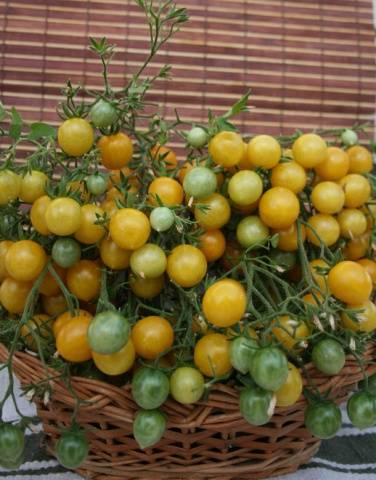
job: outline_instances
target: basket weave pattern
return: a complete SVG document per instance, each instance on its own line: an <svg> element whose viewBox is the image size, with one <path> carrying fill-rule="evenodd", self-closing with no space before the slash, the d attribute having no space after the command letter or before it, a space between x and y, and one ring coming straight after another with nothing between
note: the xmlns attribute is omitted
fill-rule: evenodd
<svg viewBox="0 0 376 480"><path fill-rule="evenodd" d="M132 398L130 384L121 388L99 381L75 376L71 384L81 399L91 402L81 408L78 418L80 425L85 428L90 440L91 448L89 459L79 472L87 478L116 480L125 479L181 479L185 478L210 479L220 475L222 479L259 479L294 471L318 450L320 441L310 435L304 427L304 408L307 402L303 397L293 407L277 408L269 424L259 427L252 426L243 419L239 411L237 390L233 386L218 384L213 387L207 401L185 407L170 399L162 408L168 416L168 427L162 440L155 447L141 451L132 435L132 420L137 408ZM69 425L74 400L62 381L52 380L53 396L47 405L37 400L38 413L43 423L48 449L52 452L61 427ZM363 376L355 357L349 356L340 375L329 378L316 370L312 364L307 365L307 371L321 392L331 391L330 396L340 404ZM45 370L39 359L20 351L14 358L14 370L22 385L41 381L45 376ZM365 353L365 369L369 375L376 373L376 366L370 363L374 355L374 349L370 346ZM7 350L0 344L0 361L7 359Z"/></svg>

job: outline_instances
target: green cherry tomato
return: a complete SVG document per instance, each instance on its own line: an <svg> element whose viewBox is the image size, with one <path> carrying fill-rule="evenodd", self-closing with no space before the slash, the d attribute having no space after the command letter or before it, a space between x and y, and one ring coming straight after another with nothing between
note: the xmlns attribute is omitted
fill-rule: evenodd
<svg viewBox="0 0 376 480"><path fill-rule="evenodd" d="M358 136L356 132L350 129L346 129L342 132L341 137L341 139L342 143L346 146L350 146L354 145L358 143Z"/></svg>
<svg viewBox="0 0 376 480"><path fill-rule="evenodd" d="M204 378L200 371L192 367L179 367L172 373L170 380L170 390L173 398L180 403L185 404L191 404L197 402L203 395L205 384Z"/></svg>
<svg viewBox="0 0 376 480"><path fill-rule="evenodd" d="M144 449L150 447L159 442L163 435L166 429L166 417L158 410L139 410L136 415L133 424L133 435L141 449Z"/></svg>
<svg viewBox="0 0 376 480"><path fill-rule="evenodd" d="M244 374L248 373L250 371L254 355L255 355L259 348L258 344L256 340L252 338L248 338L244 336L240 336L235 339L231 342L230 351L230 361L233 367L237 370Z"/></svg>
<svg viewBox="0 0 376 480"><path fill-rule="evenodd" d="M208 168L199 166L191 169L185 176L183 184L184 192L190 197L197 199L205 198L214 193L217 188L217 178L214 172Z"/></svg>
<svg viewBox="0 0 376 480"><path fill-rule="evenodd" d="M376 424L376 398L370 393L366 391L358 391L351 396L347 403L347 412L351 422L355 427L360 429L369 428Z"/></svg>
<svg viewBox="0 0 376 480"><path fill-rule="evenodd" d="M259 244L265 241L269 236L269 229L262 221L258 216L253 215L244 218L240 221L237 227L236 233L237 239L242 246L246 248L250 247L254 245Z"/></svg>
<svg viewBox="0 0 376 480"><path fill-rule="evenodd" d="M175 218L173 211L167 207L158 207L154 208L150 215L150 218L149 218L152 228L158 232L164 232L171 228L172 225L174 224Z"/></svg>
<svg viewBox="0 0 376 480"><path fill-rule="evenodd" d="M187 135L187 143L191 146L196 148L200 148L204 147L208 140L208 136L205 130L201 127L193 127Z"/></svg>
<svg viewBox="0 0 376 480"><path fill-rule="evenodd" d="M169 394L169 379L162 371L146 367L143 367L137 371L133 377L132 384L132 393L134 401L142 408L148 410L155 409L162 405L166 400Z"/></svg>
<svg viewBox="0 0 376 480"><path fill-rule="evenodd" d="M111 126L116 120L118 116L117 112L114 106L105 100L101 99L91 108L90 115L93 123L96 127L103 128Z"/></svg>
<svg viewBox="0 0 376 480"><path fill-rule="evenodd" d="M289 373L287 359L284 353L276 347L266 347L258 350L253 357L251 368L251 375L253 379L258 385L266 390L275 391L279 390L286 381Z"/></svg>
<svg viewBox="0 0 376 480"><path fill-rule="evenodd" d="M52 248L52 258L55 263L64 268L68 268L74 265L80 260L81 256L81 248L79 243L75 240L71 238L58 238L55 242Z"/></svg>
<svg viewBox="0 0 376 480"><path fill-rule="evenodd" d="M166 269L167 263L167 259L165 253L157 244L147 243L133 252L130 258L130 266L134 274L144 279L150 279L160 277Z"/></svg>
<svg viewBox="0 0 376 480"><path fill-rule="evenodd" d="M0 426L0 457L6 460L12 460L16 459L21 456L24 450L25 441L24 438L24 434L20 427L17 426L10 423L2 423Z"/></svg>
<svg viewBox="0 0 376 480"><path fill-rule="evenodd" d="M96 315L91 322L88 329L88 341L91 349L97 353L107 355L115 353L121 350L129 340L130 332L130 325L127 319L119 313L115 311L106 311Z"/></svg>
<svg viewBox="0 0 376 480"><path fill-rule="evenodd" d="M294 267L297 261L297 256L295 252L288 252L282 251L278 249L273 249L270 253L270 258L273 262L275 265L279 266L285 270L285 271L289 271L290 270Z"/></svg>
<svg viewBox="0 0 376 480"><path fill-rule="evenodd" d="M275 402L275 395L271 392L265 390L259 387L247 387L241 392L239 400L240 411L243 417L252 425L259 426L268 423L274 412Z"/></svg>
<svg viewBox="0 0 376 480"><path fill-rule="evenodd" d="M86 178L86 182L87 188L89 192L93 195L97 195L96 196L104 194L106 192L108 180L107 179L104 175L97 173L95 173Z"/></svg>
<svg viewBox="0 0 376 480"><path fill-rule="evenodd" d="M328 439L334 437L340 428L342 423L341 411L335 403L330 401L323 401L318 403L309 405L305 411L305 425L312 435L321 439Z"/></svg>
<svg viewBox="0 0 376 480"><path fill-rule="evenodd" d="M61 436L56 445L56 455L58 460L61 465L68 469L76 469L86 460L89 450L89 445L86 437L83 432L66 432Z"/></svg>
<svg viewBox="0 0 376 480"><path fill-rule="evenodd" d="M312 360L317 369L324 373L328 375L335 375L339 373L342 369L346 361L345 352L343 348L340 343L335 340L331 339L325 339L320 341L313 347L312 354Z"/></svg>
<svg viewBox="0 0 376 480"><path fill-rule="evenodd" d="M24 456L22 453L19 457L10 459L6 458L2 458L0 454L0 467L1 467L8 470L18 470L20 466L24 463Z"/></svg>
<svg viewBox="0 0 376 480"><path fill-rule="evenodd" d="M359 383L359 388L364 389L367 387L368 392L375 396L376 396L376 374L373 375L368 378L367 384L364 380Z"/></svg>

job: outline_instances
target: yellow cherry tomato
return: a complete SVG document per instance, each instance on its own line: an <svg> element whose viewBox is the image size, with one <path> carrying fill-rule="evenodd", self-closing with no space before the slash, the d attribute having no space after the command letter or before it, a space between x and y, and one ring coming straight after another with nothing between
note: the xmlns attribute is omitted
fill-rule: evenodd
<svg viewBox="0 0 376 480"><path fill-rule="evenodd" d="M328 283L330 291L335 297L345 303L352 304L360 304L366 302L370 297L372 290L372 281L367 271L358 263L351 261L341 261L330 270L328 277Z"/></svg>
<svg viewBox="0 0 376 480"><path fill-rule="evenodd" d="M165 281L164 275L156 278L151 278L147 279L131 275L129 281L130 287L133 293L137 296L141 298L150 299L155 297L160 294L163 289Z"/></svg>
<svg viewBox="0 0 376 480"><path fill-rule="evenodd" d="M196 206L194 210L194 215L197 222L203 229L208 230L218 229L227 224L230 219L231 213L231 209L228 201L225 197L218 193L213 193L213 194L199 201L199 206Z"/></svg>
<svg viewBox="0 0 376 480"><path fill-rule="evenodd" d="M349 157L350 162L349 173L363 174L371 172L373 167L373 160L371 152L366 148L360 145L356 145L351 147L346 151Z"/></svg>
<svg viewBox="0 0 376 480"><path fill-rule="evenodd" d="M271 169L278 164L282 154L282 150L280 145L276 139L268 135L258 135L251 139L248 145L248 161L252 167L262 167L267 169Z"/></svg>
<svg viewBox="0 0 376 480"><path fill-rule="evenodd" d="M81 207L81 220L79 228L75 232L74 237L80 242L84 244L93 244L98 242L102 239L105 234L105 229L103 225L97 224L98 218L103 217L104 213L103 209L95 205L91 204L86 204Z"/></svg>
<svg viewBox="0 0 376 480"><path fill-rule="evenodd" d="M338 215L337 220L340 226L341 232L341 236L347 238L352 239L360 236L366 232L367 228L367 219L365 215L361 210L347 208L349 209L345 209Z"/></svg>
<svg viewBox="0 0 376 480"><path fill-rule="evenodd" d="M350 208L354 208L361 207L370 198L371 192L371 186L369 181L364 176L357 174L349 174L344 177L339 182L343 189L345 193L345 206Z"/></svg>
<svg viewBox="0 0 376 480"><path fill-rule="evenodd" d="M128 268L130 263L130 257L133 251L123 249L118 246L111 238L106 238L101 241L100 247L100 254L102 262L107 266L112 269L116 270L120 270Z"/></svg>
<svg viewBox="0 0 376 480"><path fill-rule="evenodd" d="M5 262L6 255L9 249L13 244L13 243L14 242L5 240L0 242L0 282L6 278L9 274L7 271L6 267Z"/></svg>
<svg viewBox="0 0 376 480"><path fill-rule="evenodd" d="M148 217L140 211L130 208L124 208L118 210L112 217L110 221L109 230L112 240L121 248L127 250L134 250L139 248L145 244L150 236L151 228Z"/></svg>
<svg viewBox="0 0 376 480"><path fill-rule="evenodd" d="M47 210L50 205L52 201L47 195L43 195L34 202L31 208L30 213L30 219L33 226L36 231L42 235L46 236L51 233L47 226L45 215Z"/></svg>
<svg viewBox="0 0 376 480"><path fill-rule="evenodd" d="M47 175L41 171L32 170L31 172L27 172L24 177L22 177L21 183L20 196L21 200L27 203L32 203L45 194L45 187L47 183L48 179Z"/></svg>
<svg viewBox="0 0 376 480"><path fill-rule="evenodd" d="M99 296L101 275L99 267L96 262L88 260L81 260L67 270L66 280L68 289L79 299L87 302Z"/></svg>
<svg viewBox="0 0 376 480"><path fill-rule="evenodd" d="M369 258L363 258L357 261L357 263L359 263L367 271L370 276L372 281L376 284L376 262L373 260Z"/></svg>
<svg viewBox="0 0 376 480"><path fill-rule="evenodd" d="M298 235L297 224L293 223L291 226L286 229L274 230L273 233L278 235L278 247L280 250L288 252L295 251L298 249ZM300 227L301 235L301 239L303 243L306 238L306 229L304 225L301 225Z"/></svg>
<svg viewBox="0 0 376 480"><path fill-rule="evenodd" d="M196 344L194 351L194 362L196 366L205 376L212 377L218 377L226 374L230 372L232 368L230 360L230 341L226 335L215 333L209 333L200 339Z"/></svg>
<svg viewBox="0 0 376 480"><path fill-rule="evenodd" d="M94 132L89 122L81 118L71 118L65 121L60 126L58 130L58 142L60 147L67 155L76 157L86 154L91 148L94 142Z"/></svg>
<svg viewBox="0 0 376 480"><path fill-rule="evenodd" d="M259 213L262 220L269 227L277 229L285 229L291 226L296 220L300 211L300 206L298 198L292 191L282 187L273 187L264 193L261 198L259 205Z"/></svg>
<svg viewBox="0 0 376 480"><path fill-rule="evenodd" d="M328 263L321 259L315 259L311 261L310 260L309 266L313 279L318 286L319 288L322 292L326 292L328 289L327 278L327 274L323 273L323 269L328 269L329 267Z"/></svg>
<svg viewBox="0 0 376 480"><path fill-rule="evenodd" d="M244 155L244 145L241 136L235 132L228 131L224 131L215 135L209 143L208 149L212 159L216 165L220 165L226 168L232 167L240 163Z"/></svg>
<svg viewBox="0 0 376 480"><path fill-rule="evenodd" d="M353 321L346 313L343 313L341 317L343 323L345 327L353 331L364 332L373 332L376 328L376 306L370 299L361 304L348 304L347 307L351 309L361 309L362 311L356 314L357 322Z"/></svg>
<svg viewBox="0 0 376 480"><path fill-rule="evenodd" d="M276 398L276 405L279 407L287 407L293 405L300 399L302 392L303 388L303 384L302 377L299 370L292 363L288 362L288 369L289 371L287 379L283 386L275 392Z"/></svg>
<svg viewBox="0 0 376 480"><path fill-rule="evenodd" d="M294 143L292 149L294 160L302 166L307 169L315 167L326 160L327 156L327 145L325 141L318 135L311 133L307 133L309 134L304 134L297 138Z"/></svg>
<svg viewBox="0 0 376 480"><path fill-rule="evenodd" d="M136 322L132 330L132 341L137 355L145 359L152 360L156 358L168 349L172 347L174 339L174 332L172 326L165 318L158 316L148 316Z"/></svg>
<svg viewBox="0 0 376 480"><path fill-rule="evenodd" d="M78 363L86 361L92 358L92 354L87 337L87 333L91 320L88 316L84 316L78 315L73 318L64 325L62 327L57 334L56 345L59 355L68 361Z"/></svg>
<svg viewBox="0 0 376 480"><path fill-rule="evenodd" d="M237 281L230 279L223 279L212 284L206 291L203 297L202 304L203 312L207 321L218 327L222 328L229 327L239 322L245 314L247 301L246 293L244 287Z"/></svg>
<svg viewBox="0 0 376 480"><path fill-rule="evenodd" d="M92 354L94 363L99 370L107 375L120 375L126 372L131 369L135 361L136 356L135 351L132 340L130 338L122 349L115 353L107 355L100 354L93 351Z"/></svg>
<svg viewBox="0 0 376 480"><path fill-rule="evenodd" d="M273 333L277 339L286 349L291 350L298 343L304 341L309 334L309 330L306 324L302 321L291 317L286 315L280 317L273 322L273 324L277 325L272 328Z"/></svg>
<svg viewBox="0 0 376 480"><path fill-rule="evenodd" d="M163 162L165 165L167 170L172 170L176 168L178 163L177 157L174 151L168 147L157 144L150 151L153 160L155 160L159 162Z"/></svg>
<svg viewBox="0 0 376 480"><path fill-rule="evenodd" d="M357 260L365 256L370 246L371 233L368 231L362 235L358 237L351 239L347 244L343 251L346 259L351 260Z"/></svg>
<svg viewBox="0 0 376 480"><path fill-rule="evenodd" d="M15 173L9 170L2 170L0 173L0 205L5 205L17 199L20 193L21 189L21 178Z"/></svg>
<svg viewBox="0 0 376 480"><path fill-rule="evenodd" d="M315 171L318 176L323 180L331 181L335 181L339 180L343 177L348 173L350 164L350 160L348 155L345 151L340 148L336 147L328 147L327 152L327 156L325 160L315 167Z"/></svg>
<svg viewBox="0 0 376 480"><path fill-rule="evenodd" d="M155 206L159 206L158 198L162 202L164 206L168 206L179 205L183 202L184 196L184 192L182 187L180 183L172 178L166 177L159 177L152 181L148 188L149 198L149 203Z"/></svg>
<svg viewBox="0 0 376 480"><path fill-rule="evenodd" d="M67 197L53 199L47 208L45 214L45 220L48 230L56 235L63 236L67 236L73 234L79 229L81 222L81 208L77 200Z"/></svg>
<svg viewBox="0 0 376 480"><path fill-rule="evenodd" d="M188 288L198 284L204 277L207 271L207 262L203 253L196 247L189 245L179 245L173 249L167 260L167 272L171 280L173 281L182 287Z"/></svg>
<svg viewBox="0 0 376 480"><path fill-rule="evenodd" d="M47 258L45 251L39 244L31 240L21 240L12 244L7 251L5 258L5 266L8 273L14 279L22 282L26 282L34 280L39 276L46 264Z"/></svg>
<svg viewBox="0 0 376 480"><path fill-rule="evenodd" d="M52 333L51 327L52 325L52 318L45 314L37 314L28 319L26 323L22 325L20 332L22 337L26 344L27 348L33 351L38 352L38 343L34 336L38 337L39 342L44 339L49 339Z"/></svg>
<svg viewBox="0 0 376 480"><path fill-rule="evenodd" d="M321 182L314 187L311 194L311 201L315 209L319 212L323 214L332 214L340 212L344 205L345 201L345 194L341 186L333 182L325 181Z"/></svg>
<svg viewBox="0 0 376 480"><path fill-rule="evenodd" d="M6 277L2 282L0 288L0 304L10 313L20 314L23 312L26 302L28 296L32 288L32 283L28 282L24 282L16 280L10 277Z"/></svg>
<svg viewBox="0 0 376 480"><path fill-rule="evenodd" d="M292 161L288 162L280 163L273 168L271 172L271 178L270 178L272 187L283 187L288 189L296 193L301 192L304 188L307 182L307 175L305 170L299 163Z"/></svg>
<svg viewBox="0 0 376 480"><path fill-rule="evenodd" d="M340 234L340 227L337 220L333 216L329 215L321 214L311 216L308 220L308 224L313 228L307 228L307 239L313 244L317 246L321 245L320 241L327 246L330 246L336 243L339 238Z"/></svg>
<svg viewBox="0 0 376 480"><path fill-rule="evenodd" d="M42 294L46 296L51 296L51 297L55 296L59 294L61 289L58 283L53 276L48 270L40 286L39 291ZM58 265L53 262L52 266L60 278L63 283L65 283L66 271L65 269Z"/></svg>
<svg viewBox="0 0 376 480"><path fill-rule="evenodd" d="M55 337L56 338L63 327L73 319L77 318L78 317L83 318L87 318L91 321L92 317L93 318L91 314L87 311L82 309L78 309L80 310L76 310L72 315L69 310L62 313L57 317L52 326L53 333Z"/></svg>

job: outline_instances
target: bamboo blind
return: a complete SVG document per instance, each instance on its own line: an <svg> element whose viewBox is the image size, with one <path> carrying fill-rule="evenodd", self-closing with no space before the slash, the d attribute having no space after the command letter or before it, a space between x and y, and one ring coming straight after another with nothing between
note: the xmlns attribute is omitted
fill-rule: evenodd
<svg viewBox="0 0 376 480"><path fill-rule="evenodd" d="M174 65L173 80L159 82L150 97L161 104L166 115L172 118L177 107L183 118L195 121L205 119L208 107L221 114L248 88L252 89L252 114L241 117L242 131L253 133L266 131L272 134L307 128L345 126L372 119L375 105L375 43L372 19L372 0L178 0L178 5L187 7L191 20L157 57L154 71L166 62ZM6 106L14 105L27 119L57 122L55 107L64 83L68 77L74 82L84 81L90 87L98 86L100 67L98 60L88 49L88 36L105 36L119 47L111 71L113 85L121 86L147 54L147 31L142 13L132 0L0 0L0 98Z"/></svg>

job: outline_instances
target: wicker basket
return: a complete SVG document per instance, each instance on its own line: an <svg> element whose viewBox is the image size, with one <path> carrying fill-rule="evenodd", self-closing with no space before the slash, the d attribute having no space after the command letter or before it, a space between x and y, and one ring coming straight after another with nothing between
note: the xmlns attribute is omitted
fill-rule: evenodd
<svg viewBox="0 0 376 480"><path fill-rule="evenodd" d="M79 472L87 478L116 480L125 479L209 479L219 476L223 479L261 479L294 471L312 457L320 447L320 441L310 435L304 427L303 414L306 403L304 397L292 407L277 409L269 424L259 427L250 426L240 415L238 404L238 392L231 386L218 384L213 387L207 401L191 406L184 406L170 400L162 407L169 419L168 427L164 436L157 446L143 451L139 449L132 435L132 420L137 407L132 398L129 384L121 388L95 380L74 376L72 384L80 398L91 402L81 408L78 419L90 438L91 450L89 459ZM37 400L38 413L43 423L48 448L51 454L61 426L69 425L74 399L61 381L52 381L53 396L47 405ZM320 373L310 364L306 368L321 392L331 390L330 396L339 403L343 402L356 384L363 376L354 357L349 356L341 374L330 378ZM45 369L37 358L26 353L18 352L14 359L14 370L22 385L40 381L45 377ZM375 350L370 345L365 353L366 372L370 375L376 372L376 366L371 363ZM0 344L0 361L6 361L7 349Z"/></svg>

